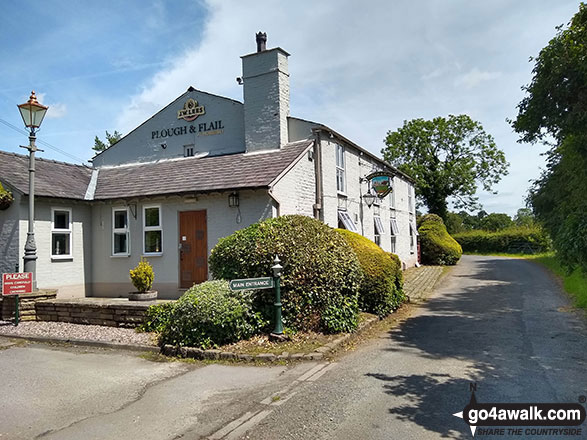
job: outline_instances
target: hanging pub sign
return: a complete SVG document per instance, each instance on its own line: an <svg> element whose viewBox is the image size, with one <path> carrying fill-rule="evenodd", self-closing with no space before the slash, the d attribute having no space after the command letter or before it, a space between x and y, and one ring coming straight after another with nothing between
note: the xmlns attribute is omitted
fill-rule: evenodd
<svg viewBox="0 0 587 440"><path fill-rule="evenodd" d="M178 119L183 119L189 122L193 121L199 116L205 114L205 107L197 104L199 103L192 98L188 98L184 104L183 109L178 110Z"/></svg>
<svg viewBox="0 0 587 440"><path fill-rule="evenodd" d="M393 174L385 171L381 171L368 174L366 178L371 184L371 188L375 191L377 196L381 199L388 195L392 190Z"/></svg>

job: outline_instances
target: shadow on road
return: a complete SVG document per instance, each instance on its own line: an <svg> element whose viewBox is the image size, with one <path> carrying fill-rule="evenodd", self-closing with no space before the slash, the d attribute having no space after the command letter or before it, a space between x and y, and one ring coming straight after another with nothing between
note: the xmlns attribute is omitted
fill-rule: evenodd
<svg viewBox="0 0 587 440"><path fill-rule="evenodd" d="M542 285L549 280L540 277L530 263L520 260L490 259L465 259L443 285L438 296L430 299L421 306L421 313L409 319L389 333L390 343L384 351L403 353L437 361L439 367L425 374L391 375L370 372L366 375L383 382L382 391L393 396L402 396L402 405L389 408L389 413L405 421L410 421L445 438L471 438L464 421L450 415L461 411L469 400L471 382L479 384L480 401L532 401L531 388L541 377L541 367L533 357L526 339L527 328L524 318L524 296L522 290L533 289L533 282ZM454 374L450 367L451 359L455 361ZM545 379L543 386L549 387ZM438 374L439 370L448 374Z"/></svg>

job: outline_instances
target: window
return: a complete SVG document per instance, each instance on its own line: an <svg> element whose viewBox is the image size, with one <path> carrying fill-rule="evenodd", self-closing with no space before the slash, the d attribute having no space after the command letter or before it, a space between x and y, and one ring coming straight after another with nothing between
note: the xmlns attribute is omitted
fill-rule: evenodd
<svg viewBox="0 0 587 440"><path fill-rule="evenodd" d="M410 226L410 252L413 253L415 252L415 240L416 242L415 236L417 236L418 235L416 230L411 222L410 222L409 228Z"/></svg>
<svg viewBox="0 0 587 440"><path fill-rule="evenodd" d="M113 242L112 255L129 255L130 253L129 239L128 212L128 208L113 208L112 228L113 234Z"/></svg>
<svg viewBox="0 0 587 440"><path fill-rule="evenodd" d="M56 209L52 209L51 254L53 258L72 258L71 247L72 224L71 222L72 216L71 209Z"/></svg>
<svg viewBox="0 0 587 440"><path fill-rule="evenodd" d="M390 207L394 209L395 209L395 192L392 183L392 190L389 195L390 199L389 198L390 203Z"/></svg>
<svg viewBox="0 0 587 440"><path fill-rule="evenodd" d="M345 165L344 155L345 151L343 145L336 145L336 169L337 191L344 193L346 192Z"/></svg>
<svg viewBox="0 0 587 440"><path fill-rule="evenodd" d="M414 210L413 199L413 188L412 186L408 186L408 210L410 214L413 214Z"/></svg>
<svg viewBox="0 0 587 440"><path fill-rule="evenodd" d="M162 233L161 210L160 206L145 206L143 210L144 254L160 254L162 251Z"/></svg>
<svg viewBox="0 0 587 440"><path fill-rule="evenodd" d="M374 220L374 228L375 234L374 232L375 243L380 246L381 244L381 235L384 235L385 233L383 225L381 221L381 218L375 215Z"/></svg>
<svg viewBox="0 0 587 440"><path fill-rule="evenodd" d="M347 211L343 211L339 210L338 212L339 222L339 227L358 233L358 231L355 224L350 217Z"/></svg>
<svg viewBox="0 0 587 440"><path fill-rule="evenodd" d="M190 157L194 156L194 144L189 144L191 145L184 145L184 157Z"/></svg>
<svg viewBox="0 0 587 440"><path fill-rule="evenodd" d="M396 245L397 237L399 234L399 228L397 222L397 221L394 216L390 221L390 225L391 247L391 252L394 253L396 252ZM392 212L395 213L395 211Z"/></svg>

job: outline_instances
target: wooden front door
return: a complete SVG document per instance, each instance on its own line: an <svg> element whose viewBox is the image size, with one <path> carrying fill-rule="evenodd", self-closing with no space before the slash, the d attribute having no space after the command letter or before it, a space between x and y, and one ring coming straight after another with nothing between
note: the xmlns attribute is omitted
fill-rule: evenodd
<svg viewBox="0 0 587 440"><path fill-rule="evenodd" d="M192 287L194 283L200 283L208 280L207 257L207 219L205 210L193 211L180 212L180 234L179 239L180 261L180 288L188 288Z"/></svg>

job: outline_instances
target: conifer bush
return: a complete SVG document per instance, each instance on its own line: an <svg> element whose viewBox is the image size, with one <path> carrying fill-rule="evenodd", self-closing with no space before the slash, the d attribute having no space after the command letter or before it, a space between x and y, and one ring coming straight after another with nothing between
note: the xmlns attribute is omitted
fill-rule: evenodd
<svg viewBox="0 0 587 440"><path fill-rule="evenodd" d="M142 258L141 260L135 268L130 270L130 275L131 281L133 285L137 290L137 292L143 293L151 290L153 284L154 278L154 272L151 264Z"/></svg>
<svg viewBox="0 0 587 440"><path fill-rule="evenodd" d="M399 258L393 254L387 253L372 241L356 233L342 229L337 229L337 231L353 249L359 261L363 274L363 279L359 291L359 306L362 311L375 314L381 317L386 316L399 306L405 299L403 288L403 278Z"/></svg>
<svg viewBox="0 0 587 440"><path fill-rule="evenodd" d="M279 256L284 267L281 282L284 326L296 330L313 330L329 332L353 331L356 327L358 311L357 300L362 274L357 257L340 234L336 233L334 229L315 219L299 215L287 215L254 224L220 240L212 251L209 261L211 272L216 279L235 279L272 276L271 268L275 255ZM255 307L271 320L273 314L273 289L255 291Z"/></svg>
<svg viewBox="0 0 587 440"><path fill-rule="evenodd" d="M423 264L440 265L455 265L459 260L462 254L462 249L459 243L449 235L441 217L435 214L426 214L419 219L419 225L418 232L420 237L421 255Z"/></svg>

